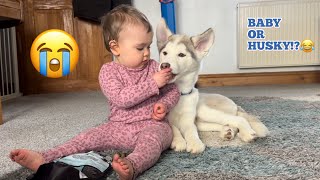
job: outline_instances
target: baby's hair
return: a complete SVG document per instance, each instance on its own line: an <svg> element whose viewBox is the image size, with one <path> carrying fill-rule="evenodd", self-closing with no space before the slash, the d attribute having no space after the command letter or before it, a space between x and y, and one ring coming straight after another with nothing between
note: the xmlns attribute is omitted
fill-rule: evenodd
<svg viewBox="0 0 320 180"><path fill-rule="evenodd" d="M104 42L106 47L109 52L111 52L109 45L109 41L113 40L117 41L118 40L120 31L122 30L125 25L132 25L141 24L146 28L148 33L152 31L152 27L146 16L141 12L132 6L128 5L119 5L103 16L101 20L101 24L103 29Z"/></svg>

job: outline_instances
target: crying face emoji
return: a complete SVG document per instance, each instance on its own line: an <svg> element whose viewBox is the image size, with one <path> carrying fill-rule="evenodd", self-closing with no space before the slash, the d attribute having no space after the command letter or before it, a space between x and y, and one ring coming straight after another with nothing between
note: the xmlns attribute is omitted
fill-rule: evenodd
<svg viewBox="0 0 320 180"><path fill-rule="evenodd" d="M78 46L76 42L72 36L64 31L56 29L52 29L43 32L37 36L33 43L31 47L30 54L32 63L35 68L41 75L52 78L57 78L68 75L75 67L78 61L79 55L79 51Z"/></svg>

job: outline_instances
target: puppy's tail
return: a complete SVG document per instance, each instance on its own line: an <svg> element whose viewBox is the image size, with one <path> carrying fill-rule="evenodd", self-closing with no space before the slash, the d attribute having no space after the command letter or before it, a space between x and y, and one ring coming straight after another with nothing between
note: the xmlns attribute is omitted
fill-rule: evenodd
<svg viewBox="0 0 320 180"><path fill-rule="evenodd" d="M259 117L249 114L239 106L238 107L237 115L242 117L246 119L249 123L252 128L256 133L258 137L266 137L269 133L269 131L267 127L260 121Z"/></svg>

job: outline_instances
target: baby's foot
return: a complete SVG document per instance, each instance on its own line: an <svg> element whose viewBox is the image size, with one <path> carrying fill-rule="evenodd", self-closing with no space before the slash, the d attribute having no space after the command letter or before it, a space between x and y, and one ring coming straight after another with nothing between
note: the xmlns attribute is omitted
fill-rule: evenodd
<svg viewBox="0 0 320 180"><path fill-rule="evenodd" d="M39 166L43 164L44 163L44 159L42 155L39 153L34 151L23 149L17 149L10 152L10 156L11 160L35 172L38 170Z"/></svg>
<svg viewBox="0 0 320 180"><path fill-rule="evenodd" d="M112 165L113 168L115 172L119 175L119 179L122 180L131 180L133 177L133 168L131 163L126 159L119 156L119 154L115 154L113 158Z"/></svg>

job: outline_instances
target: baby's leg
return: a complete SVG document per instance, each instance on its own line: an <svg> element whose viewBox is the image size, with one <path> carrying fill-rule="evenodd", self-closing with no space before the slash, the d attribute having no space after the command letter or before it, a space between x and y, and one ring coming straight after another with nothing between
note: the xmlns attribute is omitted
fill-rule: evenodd
<svg viewBox="0 0 320 180"><path fill-rule="evenodd" d="M21 165L30 169L36 171L41 164L49 162L61 157L76 153L87 152L93 150L98 150L118 148L117 146L119 143L112 137L112 133L117 130L107 123L106 123L96 127L88 130L78 135L69 141L65 143L54 148L48 150L44 152L40 153L28 150L18 149L11 151L10 158Z"/></svg>
<svg viewBox="0 0 320 180"><path fill-rule="evenodd" d="M173 138L172 131L169 124L161 122L155 122L153 123L149 123L144 126L142 131L138 135L136 145L133 152L125 158L132 164L134 173L134 179L139 174L151 167L156 163L160 156L163 151L169 148Z"/></svg>
<svg viewBox="0 0 320 180"><path fill-rule="evenodd" d="M42 153L43 156L45 160L45 162L49 162L58 158L69 155L77 153L82 153L94 150L96 151L109 149L113 149L117 148L118 142L113 138L112 134L116 131L118 131L112 123L105 123L97 127L92 128L82 133L81 133L69 141L65 143L54 148L48 150Z"/></svg>

